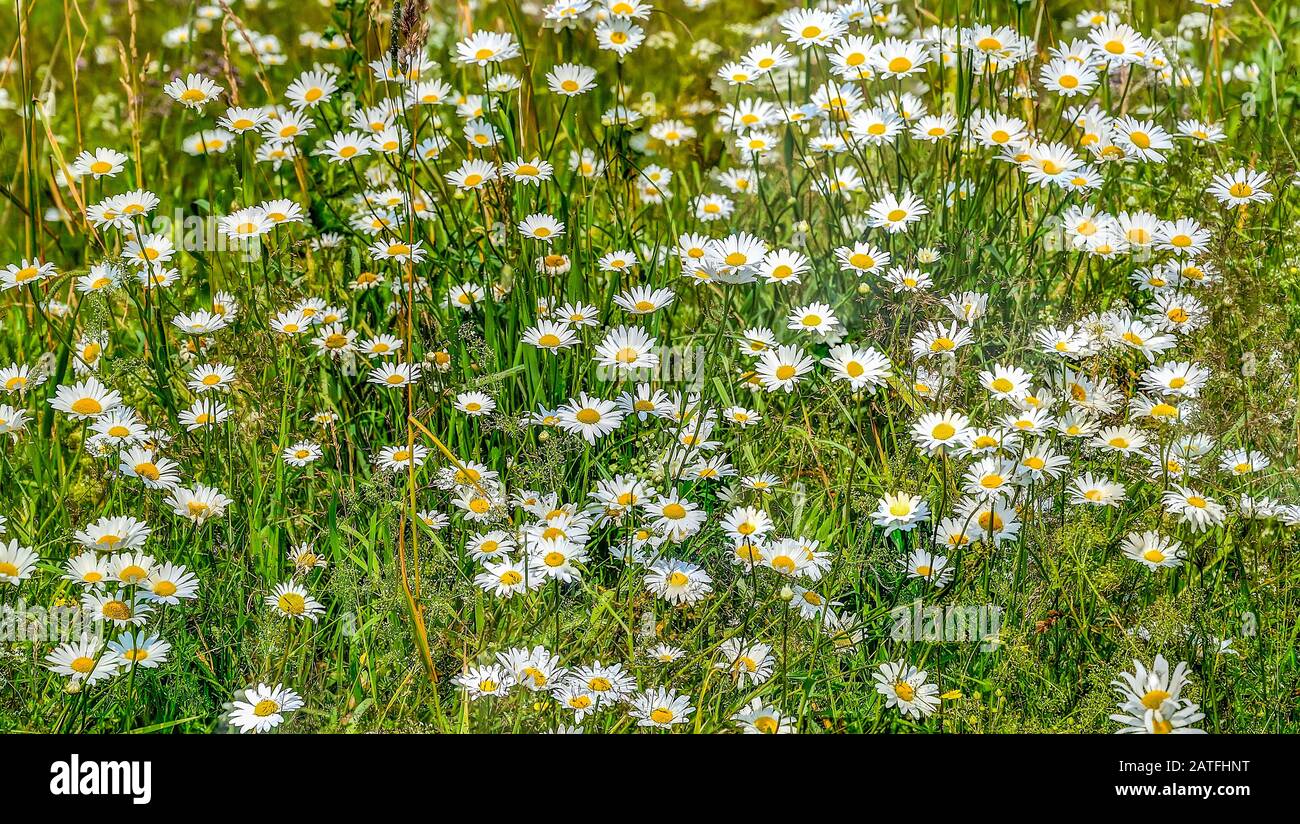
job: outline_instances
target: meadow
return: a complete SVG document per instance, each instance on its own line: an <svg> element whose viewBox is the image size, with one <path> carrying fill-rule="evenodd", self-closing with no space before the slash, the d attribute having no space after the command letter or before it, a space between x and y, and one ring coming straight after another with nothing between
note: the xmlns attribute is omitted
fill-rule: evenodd
<svg viewBox="0 0 1300 824"><path fill-rule="evenodd" d="M0 22L0 564L0 732L251 733L1283 733L1300 731L1300 483L1300 242L1300 2L1244 0L1093 2L691 0L13 0Z"/></svg>

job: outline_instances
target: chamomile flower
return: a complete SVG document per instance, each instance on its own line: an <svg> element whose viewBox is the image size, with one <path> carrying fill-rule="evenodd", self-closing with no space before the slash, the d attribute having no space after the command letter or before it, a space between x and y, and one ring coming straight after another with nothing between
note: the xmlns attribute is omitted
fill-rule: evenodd
<svg viewBox="0 0 1300 824"><path fill-rule="evenodd" d="M39 557L31 548L21 546L17 540L11 540L7 543L0 543L0 584L6 583L15 587L25 580L31 577Z"/></svg>
<svg viewBox="0 0 1300 824"><path fill-rule="evenodd" d="M304 707L304 701L296 692L280 684L272 686L262 683L236 693L229 714L229 722L243 733L265 733L283 724L286 715Z"/></svg>
<svg viewBox="0 0 1300 824"><path fill-rule="evenodd" d="M876 691L886 698L886 708L897 708L904 716L919 719L930 716L939 706L937 685L927 683L927 673L907 664L903 659L899 661L881 664L874 676Z"/></svg>
<svg viewBox="0 0 1300 824"><path fill-rule="evenodd" d="M887 535L897 531L908 532L929 519L929 504L918 495L914 495L904 492L888 493L878 501L876 508L871 517L876 525L885 529Z"/></svg>
<svg viewBox="0 0 1300 824"><path fill-rule="evenodd" d="M1222 504L1193 488L1175 484L1170 490L1164 493L1162 501L1166 511L1177 518L1180 523L1187 524L1193 532L1202 532L1212 527L1221 525L1226 517L1226 511Z"/></svg>
<svg viewBox="0 0 1300 824"><path fill-rule="evenodd" d="M1225 206L1234 207L1255 203L1269 202L1274 196L1264 188L1270 183L1270 178L1266 173L1247 169L1243 167L1233 172L1216 175L1206 191Z"/></svg>
<svg viewBox="0 0 1300 824"><path fill-rule="evenodd" d="M164 88L164 92L174 100L186 107L196 110L201 110L203 106L217 97L222 91L222 87L203 75L192 73L183 78L178 77L167 84Z"/></svg>
<svg viewBox="0 0 1300 824"><path fill-rule="evenodd" d="M122 660L116 652L106 646L102 640L91 635L83 635L78 641L61 644L44 658L47 668L59 675L69 676L73 683L82 683L91 684L116 676L121 668Z"/></svg>
<svg viewBox="0 0 1300 824"><path fill-rule="evenodd" d="M694 710L687 695L679 695L675 689L665 689L661 687L647 690L632 697L629 713L637 722L637 726L667 729L676 725L688 723Z"/></svg>
<svg viewBox="0 0 1300 824"><path fill-rule="evenodd" d="M1125 556L1146 566L1152 570L1177 567L1183 563L1182 547L1179 542L1164 537L1153 531L1129 533L1125 538L1120 547Z"/></svg>

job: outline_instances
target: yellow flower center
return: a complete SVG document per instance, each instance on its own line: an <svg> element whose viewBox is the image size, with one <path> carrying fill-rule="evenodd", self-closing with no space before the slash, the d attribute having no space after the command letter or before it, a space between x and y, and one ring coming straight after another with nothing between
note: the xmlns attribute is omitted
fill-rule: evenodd
<svg viewBox="0 0 1300 824"><path fill-rule="evenodd" d="M100 414L103 410L102 404L96 399L92 397L84 397L78 399L71 404L71 410L77 414L86 415L95 415Z"/></svg>
<svg viewBox="0 0 1300 824"><path fill-rule="evenodd" d="M1163 690L1157 689L1147 692L1141 699L1142 705L1148 709L1153 710L1159 710L1163 703L1171 697L1169 693Z"/></svg>
<svg viewBox="0 0 1300 824"><path fill-rule="evenodd" d="M278 703L270 699L263 699L256 704L253 711L254 715L258 717L268 717L278 712L279 708Z"/></svg>
<svg viewBox="0 0 1300 824"><path fill-rule="evenodd" d="M277 604L279 609L289 615L302 615L305 611L306 606L304 597L300 594L293 592L287 592L278 597Z"/></svg>

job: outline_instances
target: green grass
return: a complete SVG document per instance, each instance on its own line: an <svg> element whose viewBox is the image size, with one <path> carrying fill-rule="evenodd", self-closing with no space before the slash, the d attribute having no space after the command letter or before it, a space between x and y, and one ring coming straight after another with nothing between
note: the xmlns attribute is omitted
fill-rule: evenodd
<svg viewBox="0 0 1300 824"><path fill-rule="evenodd" d="M1078 102L1154 121L1172 134L1186 118L1218 122L1228 137L1210 146L1176 138L1163 163L1097 163L1102 185L1088 193L1038 186L991 150L907 137L881 149L853 143L831 162L811 146L817 131L775 123L769 166L739 157L734 136L714 128L722 107L759 96L789 111L830 79L827 52L789 44L774 17L792 3L719 1L699 11L665 0L642 25L651 37L621 63L597 46L591 25L557 33L517 2L431 3L426 25L392 35L386 3L233 3L235 30L192 31L188 43L164 46L164 34L197 18L190 3L29 2L0 16L0 41L12 45L0 123L0 265L40 257L58 273L0 293L0 366L26 364L49 380L0 401L28 412L27 427L0 445L0 509L10 538L40 555L35 571L17 586L0 585L0 605L38 607L77 603L84 589L62 577L80 531L103 516L133 515L153 527L143 552L196 574L200 597L154 610L142 630L172 644L168 661L79 688L43 664L53 642L0 639L0 731L209 732L231 729L223 706L250 684L285 684L304 699L281 728L292 732L540 732L575 722L553 697L521 687L472 701L454 678L510 648L543 645L567 668L620 662L641 689L668 687L691 698L687 731L726 732L754 697L779 710L798 732L1113 732L1118 674L1158 656L1191 664L1183 695L1206 715L1196 726L1215 733L1295 732L1300 581L1293 513L1251 519L1238 512L1241 495L1297 504L1299 271L1296 141L1300 4L1239 1L1176 48L1171 38L1193 3L1121 3L1118 18L1162 39L1174 63L1204 76L1186 88L1158 84L1151 68L1105 73L1094 93L1065 102L1038 82L1048 49L1077 37L1078 3L899 2L907 36L931 26L1009 25L1032 40L1030 60L1006 74L976 75L969 63L853 83L867 101L905 90L970 131L979 108L995 108L1091 160L1063 111ZM1197 533L1168 512L1160 499L1175 479L1072 438L1051 437L1071 462L1062 479L1017 487L1018 537L995 547L983 540L946 552L953 580L942 590L904 574L901 562L955 512L969 458L929 456L910 435L921 413L957 409L985 428L1013 408L980 386L979 372L1006 363L1033 372L1036 387L1061 376L1062 361L1035 345L1035 330L1122 308L1143 316L1152 297L1129 282L1150 261L1126 251L1109 258L1059 246L1056 224L1069 207L1086 204L1104 212L1195 218L1210 234L1200 261L1218 268L1220 282L1191 291L1204 305L1204 324L1156 359L1201 362L1213 376L1179 425L1133 421L1165 455L1174 438L1200 432L1215 441L1187 484L1229 508L1223 523ZM488 523L471 523L438 479L472 461L498 473L506 495L528 490L583 509L600 480L627 474L691 500L709 516L699 533L663 549L709 573L710 596L678 607L646 590L647 571L614 551L646 518L592 526L578 580L502 600L480 588L467 542L489 528L513 532L538 520L514 505ZM626 323L702 360L697 382L660 381L667 394L696 392L710 414L740 404L763 415L753 428L719 424L712 435L739 475L722 481L666 477L662 461L683 428L669 419L628 420L596 443L528 419L587 393L611 400L636 382L603 380L592 358L606 328ZM411 108L397 118L417 143L441 134L450 145L433 160L374 153L342 164L312 153L359 108L398 94L367 67L393 49L430 56L436 77L467 94L508 73L522 86L494 96L482 116L501 133L500 144L472 155L499 162L543 156L555 165L554 181L459 192L445 177L467 157L462 118L451 105ZM278 197L298 203L305 222L276 227L253 256L185 242L185 226L175 229L177 282L147 291L133 276L104 294L76 291L77 278L124 251L126 228L91 228L84 207L139 187L158 195L157 215L207 220ZM209 484L233 501L224 515L196 525L88 446L89 428L46 401L74 382L81 341L106 342L94 373L149 425L186 486ZM754 390L736 337L758 326L822 359L828 343L785 328L789 312L813 302L829 304L854 346L881 350L894 364L888 384L856 393L819 364L791 392ZM286 86L315 63L336 65L339 91L313 109L301 157L274 168L254 154L267 140L246 133L221 154L190 156L183 143L233 106L282 102ZM271 328L272 318L309 297L343 309L358 341L390 333L426 375L404 391L366 383L367 359L347 365ZM720 238L744 231L808 257L810 269L797 285L691 283L674 250L684 231ZM740 504L764 509L777 535L818 541L830 564L819 582L738 565L721 519ZM940 299L969 290L990 298L940 397L918 396L910 341L932 320L953 321ZM1004 610L997 644L891 639L892 609L919 601L929 606L996 606ZM399 239L421 242L429 258L412 266L373 259L350 218L369 214L356 195L389 188L430 198L424 219L402 204ZM543 301L594 305L601 325L577 330L579 345L553 354L521 342ZM1115 385L1120 402L1101 424L1124 425L1147 359L1116 344L1071 364L1080 374ZM880 665L900 660L925 671L941 697L932 716L905 718L874 689ZM881 275L842 271L834 250L866 240L933 279L929 292L896 293ZM234 367L226 421L189 432L179 419L196 398L186 380L200 362ZM715 72L759 42L784 43L797 59L783 77L730 87ZM195 355L171 319L210 306L220 291L238 299L238 318ZM1213 177L1244 166L1270 174L1270 202L1226 209L1205 192ZM486 68L456 62L456 44L473 29L512 33L524 55ZM861 224L873 202L888 191L916 193L930 213L898 234ZM1121 553L1124 536L1149 529L1182 543L1184 564L1154 573ZM720 645L729 638L770 645L774 671L759 685L734 684ZM886 493L921 495L932 518L910 533L886 534L871 518ZM538 272L539 245L514 228L532 213L548 213L567 227L550 248L570 257L565 273ZM702 223L691 202L723 191L716 170L749 171L755 178L728 219ZM1085 471L1124 484L1128 499L1113 509L1071 504L1065 488ZM325 608L316 622L291 620L263 603L277 584L294 579ZM101 146L129 156L119 175L65 185L78 153ZM174 103L162 86L194 70L225 90L198 113ZM596 88L572 100L547 92L546 72L566 61L596 68ZM789 608L795 583L831 599L854 640ZM613 303L620 291L643 285L675 291L672 306L636 317ZM422 468L386 474L373 461L382 447L427 447ZM587 732L636 732L636 720L622 704L585 717ZM1272 463L1240 478L1219 469L1220 455L1249 447ZM668 200L649 204L637 192L651 163L673 172ZM650 125L672 117L698 133L675 149L648 137ZM645 117L632 129L601 123L619 91ZM283 63L247 54L244 32L278 36ZM304 438L320 444L322 460L295 469L280 454ZM628 273L601 273L597 260L612 250L633 250L641 262ZM453 406L469 390L490 394L497 410L474 418ZM843 196L825 189L831 166L860 175L863 189ZM447 305L448 291L468 283L488 293L470 312ZM286 553L309 542L329 565L297 573ZM605 167L587 178L570 169L570 153L588 149ZM304 30L343 38L333 51L299 44ZM770 494L737 483L763 472L781 481ZM432 510L451 517L446 529L426 529L415 513ZM680 659L660 664L646 653L660 643L680 648ZM349 288L367 271L385 278L375 290ZM1020 82L1036 89L1036 101L1012 94ZM1233 79L1233 66L1255 66L1253 78Z"/></svg>

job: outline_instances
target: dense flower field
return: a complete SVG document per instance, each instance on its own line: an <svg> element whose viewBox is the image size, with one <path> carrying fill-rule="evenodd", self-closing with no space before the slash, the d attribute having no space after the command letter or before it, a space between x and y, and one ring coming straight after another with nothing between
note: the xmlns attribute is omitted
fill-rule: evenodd
<svg viewBox="0 0 1300 824"><path fill-rule="evenodd" d="M215 3L17 0L2 17L0 298L0 731L951 732L1293 732L1300 728L1297 395L1300 4L1221 0L1125 3L829 0L219 0Z"/></svg>

